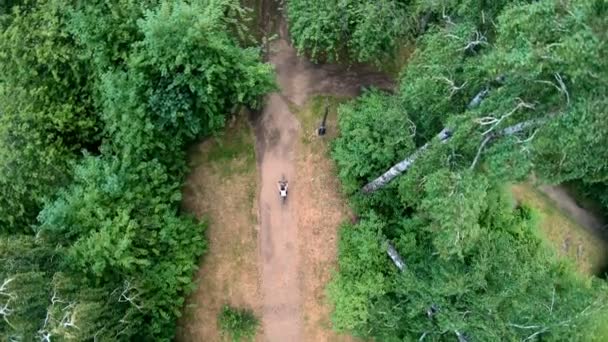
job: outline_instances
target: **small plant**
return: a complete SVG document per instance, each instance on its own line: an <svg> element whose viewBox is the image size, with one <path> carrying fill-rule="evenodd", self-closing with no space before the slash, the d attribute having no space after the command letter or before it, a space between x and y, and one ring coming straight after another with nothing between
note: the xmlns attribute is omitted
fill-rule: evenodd
<svg viewBox="0 0 608 342"><path fill-rule="evenodd" d="M257 329L259 325L259 322L252 311L247 309L239 309L226 305L224 305L218 316L218 321L219 327L223 336L228 337L234 342L245 341L252 341Z"/></svg>

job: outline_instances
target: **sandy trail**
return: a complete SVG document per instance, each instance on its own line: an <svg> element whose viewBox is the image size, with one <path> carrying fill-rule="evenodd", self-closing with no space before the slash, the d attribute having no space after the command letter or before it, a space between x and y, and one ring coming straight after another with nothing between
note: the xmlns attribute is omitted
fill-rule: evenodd
<svg viewBox="0 0 608 342"><path fill-rule="evenodd" d="M337 95L356 95L363 86L374 85L381 88L389 89L394 86L388 77L366 70L347 70L343 67L332 65L315 65L303 58L298 57L295 51L288 42L286 24L280 23L280 38L270 46L269 61L275 65L280 92L269 95L264 109L255 123L256 135L256 147L261 180L259 203L260 235L259 234L260 252L259 256L263 302L262 322L265 340L269 341L292 342L306 340L303 331L302 297L303 275L299 273L300 267L298 214L295 210L307 204L297 204L298 197L292 194L298 191L298 180L294 179L296 162L295 147L299 136L300 126L291 109L303 105L311 95L319 93ZM290 193L286 204L282 204L278 196L277 181L284 175L289 182Z"/></svg>

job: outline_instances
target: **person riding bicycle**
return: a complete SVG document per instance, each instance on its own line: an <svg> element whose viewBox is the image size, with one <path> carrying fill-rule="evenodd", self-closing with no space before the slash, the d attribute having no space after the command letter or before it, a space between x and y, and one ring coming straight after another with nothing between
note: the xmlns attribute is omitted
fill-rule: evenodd
<svg viewBox="0 0 608 342"><path fill-rule="evenodd" d="M278 183L278 187L280 194L281 197L285 197L287 196L288 182L286 181L279 181Z"/></svg>

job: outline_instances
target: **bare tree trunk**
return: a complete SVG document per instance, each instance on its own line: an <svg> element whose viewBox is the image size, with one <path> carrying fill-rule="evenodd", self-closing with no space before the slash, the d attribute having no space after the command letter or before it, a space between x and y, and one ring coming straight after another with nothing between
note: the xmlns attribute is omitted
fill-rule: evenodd
<svg viewBox="0 0 608 342"><path fill-rule="evenodd" d="M400 271L404 271L406 267L405 263L391 242L387 241L387 253L392 260L395 265Z"/></svg>
<svg viewBox="0 0 608 342"><path fill-rule="evenodd" d="M395 178L410 168L418 157L430 146L430 142L428 142L405 159L396 164L382 175L364 186L361 191L364 193L371 193L383 187ZM497 137L514 135L530 127L542 124L548 120L548 118L540 118L521 122L512 126L507 127L500 131L493 133L486 143L490 140ZM440 142L444 143L451 138L453 131L448 128L444 128L437 136Z"/></svg>
<svg viewBox="0 0 608 342"><path fill-rule="evenodd" d="M427 142L415 152L403 160L392 167L381 176L368 183L360 190L366 193L374 192L387 184L412 166L421 153L425 151L430 146L430 142ZM446 142L452 135L452 131L448 128L444 128L436 135L440 142Z"/></svg>
<svg viewBox="0 0 608 342"><path fill-rule="evenodd" d="M472 109L480 105L484 98L489 94L490 90L488 87L486 87L475 95L475 96L470 102L467 107L468 109Z"/></svg>
<svg viewBox="0 0 608 342"><path fill-rule="evenodd" d="M421 147L415 152L409 156L405 159L395 165L379 177L366 185L362 188L362 192L366 193L370 193L375 191L384 186L398 176L404 172L412 165L422 152L423 152L430 146L430 142L428 142ZM452 135L452 131L448 128L444 128L437 136L440 142L444 142L448 140Z"/></svg>
<svg viewBox="0 0 608 342"><path fill-rule="evenodd" d="M472 109L478 107L481 103L489 94L491 89L494 88L500 87L504 84L506 77L505 75L500 75L492 81L483 89L477 93L469 103L467 107L468 109Z"/></svg>

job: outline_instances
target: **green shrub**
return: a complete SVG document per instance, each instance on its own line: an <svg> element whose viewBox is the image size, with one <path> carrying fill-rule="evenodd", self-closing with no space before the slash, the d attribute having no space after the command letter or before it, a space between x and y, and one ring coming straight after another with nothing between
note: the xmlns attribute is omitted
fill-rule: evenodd
<svg viewBox="0 0 608 342"><path fill-rule="evenodd" d="M236 342L244 340L253 340L253 338L259 325L259 321L251 310L245 309L240 309L225 305L218 316L218 322L220 330L225 337L230 337L231 340Z"/></svg>

